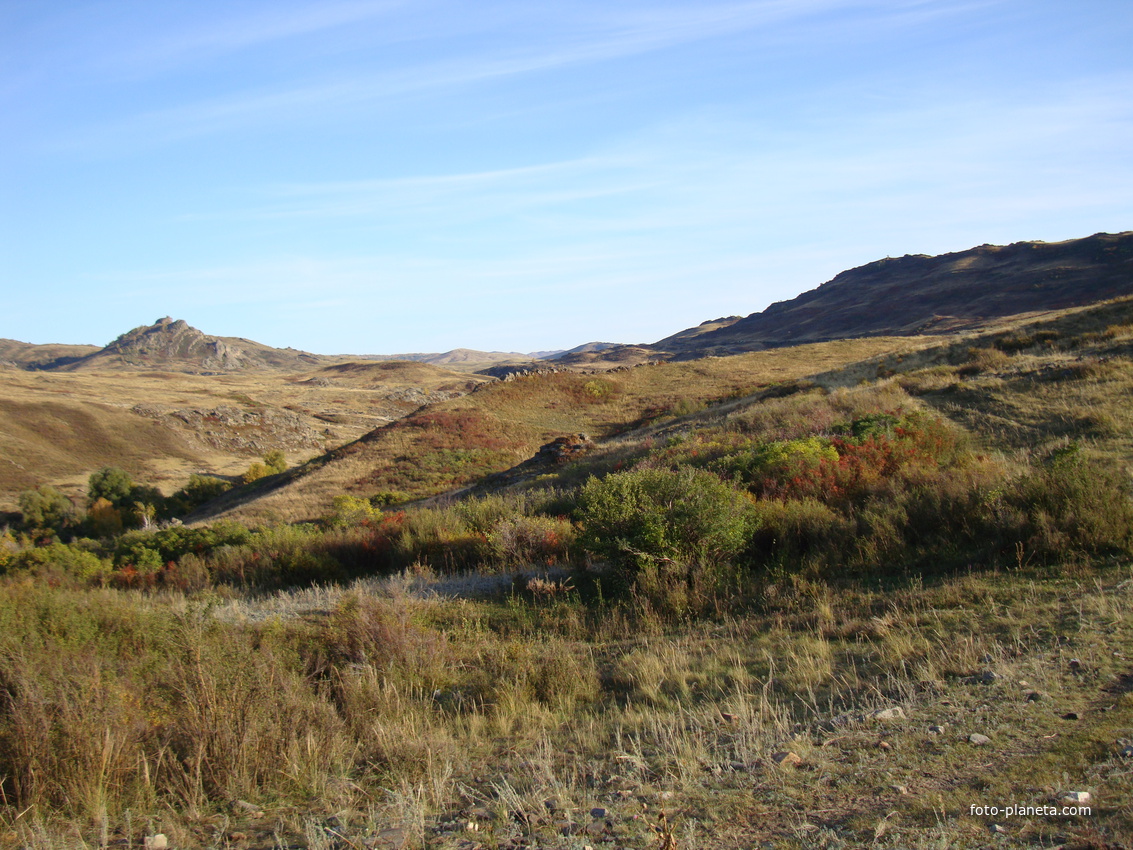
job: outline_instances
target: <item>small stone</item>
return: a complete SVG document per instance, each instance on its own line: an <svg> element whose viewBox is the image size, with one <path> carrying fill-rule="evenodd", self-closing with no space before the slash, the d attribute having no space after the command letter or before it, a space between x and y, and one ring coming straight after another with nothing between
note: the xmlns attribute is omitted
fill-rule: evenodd
<svg viewBox="0 0 1133 850"><path fill-rule="evenodd" d="M144 840L144 845L147 850L167 850L168 846L168 840L166 834L159 833L152 836L147 836Z"/></svg>
<svg viewBox="0 0 1133 850"><path fill-rule="evenodd" d="M605 808L599 807L595 807L590 810L590 814L592 818L597 819L601 819L606 817L607 811Z"/></svg>
<svg viewBox="0 0 1133 850"><path fill-rule="evenodd" d="M998 680L999 676L993 671L987 670L980 673L978 678L980 683L985 684L991 684Z"/></svg>
<svg viewBox="0 0 1133 850"><path fill-rule="evenodd" d="M877 747L882 750L886 750L886 751L891 749L891 745L886 741L882 740L877 743Z"/></svg>
<svg viewBox="0 0 1133 850"><path fill-rule="evenodd" d="M1133 746L1126 746L1120 750L1119 755L1123 758L1133 758Z"/></svg>
<svg viewBox="0 0 1133 850"><path fill-rule="evenodd" d="M384 850L402 850L409 847L411 840L410 834L408 830L401 828L388 828L378 833L375 837L375 847Z"/></svg>
<svg viewBox="0 0 1133 850"><path fill-rule="evenodd" d="M1082 804L1089 803L1092 798L1090 793L1085 791L1075 791L1069 793L1062 798L1067 803Z"/></svg>
<svg viewBox="0 0 1133 850"><path fill-rule="evenodd" d="M738 721L738 715L731 713L725 712L721 712L721 718L725 721L729 723L734 723Z"/></svg>
<svg viewBox="0 0 1133 850"><path fill-rule="evenodd" d="M1001 825L994 823L988 824L988 829L991 834L1007 834L1007 829Z"/></svg>
<svg viewBox="0 0 1133 850"><path fill-rule="evenodd" d="M872 719L881 720L886 720L901 719L905 718L905 714L902 708L894 706L889 708L876 710L870 715Z"/></svg>
<svg viewBox="0 0 1133 850"><path fill-rule="evenodd" d="M934 734L941 734L945 731L945 727L937 724L938 725L931 725L928 729L929 733Z"/></svg>
<svg viewBox="0 0 1133 850"><path fill-rule="evenodd" d="M1080 660L1076 658L1072 658L1069 662L1070 669L1075 671L1080 670L1082 665Z"/></svg>
<svg viewBox="0 0 1133 850"><path fill-rule="evenodd" d="M1030 691L1026 696L1026 702L1037 702L1041 701L1045 699L1044 695L1038 691Z"/></svg>
<svg viewBox="0 0 1133 850"><path fill-rule="evenodd" d="M1020 680L1018 684L1019 684L1020 687L1025 688L1030 688L1031 686L1029 682L1025 680Z"/></svg>
<svg viewBox="0 0 1133 850"><path fill-rule="evenodd" d="M988 736L978 733L973 733L968 738L970 743L976 746L980 746L988 744L992 741Z"/></svg>
<svg viewBox="0 0 1133 850"><path fill-rule="evenodd" d="M903 796L909 794L909 788L905 785L891 785L890 788L898 794Z"/></svg>
<svg viewBox="0 0 1133 850"><path fill-rule="evenodd" d="M802 763L802 758L796 753L789 751L782 751L772 754L772 758L775 763L780 766L796 766Z"/></svg>
<svg viewBox="0 0 1133 850"><path fill-rule="evenodd" d="M733 772L745 772L748 770L748 766L744 762L738 761L733 761L729 763L729 769Z"/></svg>
<svg viewBox="0 0 1133 850"><path fill-rule="evenodd" d="M1067 720L1075 721L1080 719L1078 714L1075 712L1068 712L1060 716L1062 719Z"/></svg>

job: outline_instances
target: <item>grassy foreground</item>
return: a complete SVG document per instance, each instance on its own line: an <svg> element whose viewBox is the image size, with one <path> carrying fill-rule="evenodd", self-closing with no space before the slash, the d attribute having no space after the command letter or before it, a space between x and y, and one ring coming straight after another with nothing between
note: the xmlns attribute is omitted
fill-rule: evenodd
<svg viewBox="0 0 1133 850"><path fill-rule="evenodd" d="M1064 577L1025 569L869 588L784 581L762 587L763 603L747 614L673 626L631 603L583 603L578 593L547 582L495 600L423 598L408 575L334 590L295 592L255 602L8 586L0 610L5 718L0 740L6 798L0 838L7 847L142 846L146 837L164 833L172 846L257 847L847 847L1108 846L1133 832L1133 569L1106 563ZM1076 791L1089 793L1089 815L1004 814L1006 806L1062 808ZM999 817L974 812L998 805Z"/></svg>

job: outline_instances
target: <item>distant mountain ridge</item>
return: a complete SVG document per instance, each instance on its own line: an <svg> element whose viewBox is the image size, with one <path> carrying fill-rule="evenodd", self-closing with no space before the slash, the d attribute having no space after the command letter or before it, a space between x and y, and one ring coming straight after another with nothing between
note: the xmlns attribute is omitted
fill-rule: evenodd
<svg viewBox="0 0 1133 850"><path fill-rule="evenodd" d="M241 371L300 371L348 361L409 361L487 374L509 366L608 367L646 361L721 356L797 344L861 337L947 333L976 327L989 320L1018 314L1075 307L1133 293L1133 230L1058 242L1019 242L1004 246L983 245L964 251L934 256L920 254L884 259L842 272L817 288L747 316L728 316L706 321L651 344L586 343L568 350L527 353L454 349L446 352L381 355L318 355L292 349L278 349L241 338L209 336L181 321L167 317L125 333L104 348L67 345L36 345L0 339L0 367L45 371L120 370L160 370L198 374L220 374Z"/></svg>
<svg viewBox="0 0 1133 850"><path fill-rule="evenodd" d="M1054 243L1020 242L1004 246L983 245L969 250L936 256L914 255L883 259L843 272L817 288L742 318L730 317L709 321L648 345L616 347L595 355L566 355L559 359L563 363L625 362L630 359L682 359L756 351L766 348L859 337L943 333L973 328L990 319L1031 312L1062 309L1133 294L1133 231L1114 234L1101 233L1085 238Z"/></svg>
<svg viewBox="0 0 1133 850"><path fill-rule="evenodd" d="M696 350L715 347L753 351L753 345L785 345L864 336L939 333L968 328L992 318L1035 311L1064 309L1133 293L1133 232L1098 235L1057 243L1021 242L1005 246L984 245L969 250L937 256L915 255L884 259L840 273L832 280L787 302L780 302L725 327L697 336L690 347Z"/></svg>

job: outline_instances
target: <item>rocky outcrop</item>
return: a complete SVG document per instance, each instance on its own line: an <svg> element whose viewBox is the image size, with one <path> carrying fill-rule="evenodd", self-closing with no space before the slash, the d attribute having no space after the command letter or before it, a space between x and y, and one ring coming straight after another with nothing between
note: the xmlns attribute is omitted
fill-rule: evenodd
<svg viewBox="0 0 1133 850"><path fill-rule="evenodd" d="M249 410L226 406L204 409L191 408L164 410L152 406L138 405L133 408L133 412L186 432L190 438L215 449L240 455L255 456L272 449L299 451L321 448L326 437L307 424L303 417L291 411L266 408L259 410Z"/></svg>
<svg viewBox="0 0 1133 850"><path fill-rule="evenodd" d="M300 371L334 360L292 349L277 349L241 338L219 337L207 335L183 321L165 317L148 326L141 326L121 335L102 349L55 368L60 371L78 371L94 369L159 370L197 374L220 374L240 371L277 370Z"/></svg>

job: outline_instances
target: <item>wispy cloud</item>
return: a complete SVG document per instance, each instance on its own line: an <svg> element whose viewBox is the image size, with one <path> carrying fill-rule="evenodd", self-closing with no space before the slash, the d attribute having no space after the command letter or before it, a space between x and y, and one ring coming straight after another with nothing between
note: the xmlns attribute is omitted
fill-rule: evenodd
<svg viewBox="0 0 1133 850"><path fill-rule="evenodd" d="M487 52L442 56L460 47L448 39L437 45L434 37L454 35L445 24L435 24L436 32L421 32L422 54L434 53L438 58L369 72L307 70L307 79L291 79L287 84L246 89L138 113L110 121L69 137L60 147L97 148L113 151L274 122L286 122L365 104L404 101L407 97L466 88L489 82L636 56L719 36L809 22L817 16L836 11L860 11L860 4L849 0L764 0L696 6L649 7L612 11L582 7L581 12L555 14L513 34L512 43ZM394 14L404 6L393 2L356 2L302 8L274 19L263 16L163 41L135 52L128 61L144 68L210 51L233 51L277 40L311 34L355 22ZM873 9L857 23L873 28L886 19L906 26L957 9L957 4L940 0L910 0ZM843 37L849 21L838 23Z"/></svg>

